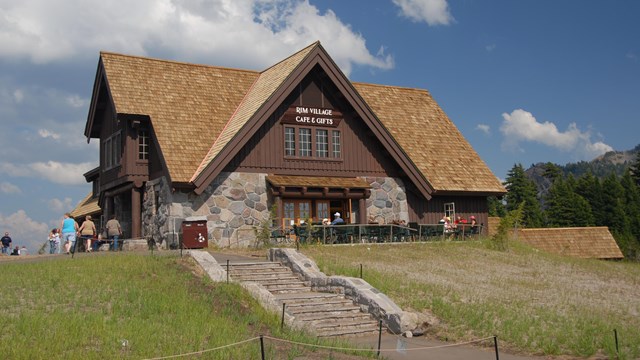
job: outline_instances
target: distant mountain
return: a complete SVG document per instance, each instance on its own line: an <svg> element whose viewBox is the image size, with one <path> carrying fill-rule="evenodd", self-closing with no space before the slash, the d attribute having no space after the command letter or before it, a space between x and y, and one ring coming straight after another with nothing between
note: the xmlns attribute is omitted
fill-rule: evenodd
<svg viewBox="0 0 640 360"><path fill-rule="evenodd" d="M565 165L557 165L565 176L572 174L576 179L590 171L595 176L602 179L613 172L620 176L624 173L625 169L635 160L637 155L640 151L640 144L633 149L625 151L610 151L590 161L582 161L575 163L569 163ZM543 176L545 169L545 163L538 163L533 165L525 171L526 175L535 182L538 190L538 194L542 197L547 193L551 183L548 179Z"/></svg>

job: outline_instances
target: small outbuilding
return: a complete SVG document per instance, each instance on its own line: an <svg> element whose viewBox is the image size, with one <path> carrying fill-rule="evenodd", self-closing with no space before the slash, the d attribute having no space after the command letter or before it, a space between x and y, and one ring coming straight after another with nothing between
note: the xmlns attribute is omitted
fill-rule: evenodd
<svg viewBox="0 0 640 360"><path fill-rule="evenodd" d="M546 228L522 229L518 231L518 239L531 246L546 252L562 255L580 258L613 259L622 259L624 257L615 240L607 227L576 227L572 228Z"/></svg>

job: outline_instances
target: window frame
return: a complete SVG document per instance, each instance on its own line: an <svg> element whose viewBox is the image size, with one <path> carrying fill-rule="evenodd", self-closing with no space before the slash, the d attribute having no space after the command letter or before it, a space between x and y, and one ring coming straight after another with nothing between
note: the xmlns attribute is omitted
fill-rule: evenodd
<svg viewBox="0 0 640 360"><path fill-rule="evenodd" d="M122 132L123 131L119 130L112 134L107 138L104 141L103 153L105 170L109 170L117 167L121 165L122 159Z"/></svg>
<svg viewBox="0 0 640 360"><path fill-rule="evenodd" d="M283 134L284 140L282 143L285 159L305 160L326 161L343 161L342 142L342 132L339 128L334 128L288 124L283 124ZM319 156L318 141L318 132L324 131L326 135L326 146L325 151L326 156ZM290 155L287 147L290 141L287 136L287 129L293 129L294 139L293 138L294 148L294 155ZM308 131L309 140L308 149L311 155L306 155L306 142L301 133L302 128ZM333 143L337 137L339 143Z"/></svg>

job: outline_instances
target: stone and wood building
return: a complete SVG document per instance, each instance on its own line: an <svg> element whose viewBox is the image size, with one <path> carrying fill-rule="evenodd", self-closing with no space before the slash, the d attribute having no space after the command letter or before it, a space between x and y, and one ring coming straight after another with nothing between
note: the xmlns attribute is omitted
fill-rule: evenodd
<svg viewBox="0 0 640 360"><path fill-rule="evenodd" d="M252 228L267 220L282 225L307 219L318 221L340 211L347 223L366 223L372 219L380 223L402 220L411 223L434 224L447 212L467 217L475 215L479 222L487 224L487 197L506 193L502 185L426 90L350 82L320 44L316 42L263 71L250 71L161 60L101 52L85 132L88 141L94 139L100 142L100 166L84 175L95 185L87 201L97 203L104 219L116 213L127 238L153 238L157 243L172 244L183 220L195 217L206 219L209 241L222 246L244 244L255 235Z"/></svg>

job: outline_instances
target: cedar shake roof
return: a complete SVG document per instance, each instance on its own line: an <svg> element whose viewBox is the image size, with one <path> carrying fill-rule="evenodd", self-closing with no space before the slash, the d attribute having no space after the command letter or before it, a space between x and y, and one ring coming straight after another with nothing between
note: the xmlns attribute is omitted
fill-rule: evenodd
<svg viewBox="0 0 640 360"><path fill-rule="evenodd" d="M118 114L136 114L149 116L172 181L177 182L188 182L209 151L214 141L223 130L240 102L259 75L257 72L166 61L107 53L102 52L101 58L105 71L108 85Z"/></svg>
<svg viewBox="0 0 640 360"><path fill-rule="evenodd" d="M318 42L316 42L261 73L244 97L213 145L191 179L192 182L233 138L259 108L264 104L311 50L317 46Z"/></svg>
<svg viewBox="0 0 640 360"><path fill-rule="evenodd" d="M224 149L234 143L234 138L248 123L313 50L322 46L316 42L266 70L258 72L167 61L102 52L101 59L108 89L118 114L148 115L172 182L193 183ZM422 90L357 83L352 84L387 131L436 193L475 192L503 194L506 190L426 90Z"/></svg>
<svg viewBox="0 0 640 360"><path fill-rule="evenodd" d="M93 193L91 192L82 200L81 200L74 210L70 213L71 217L76 219L81 218L87 215L91 215L96 214L101 212L101 209L98 204L98 198L92 198Z"/></svg>
<svg viewBox="0 0 640 360"><path fill-rule="evenodd" d="M575 257L582 258L613 259L622 259L623 255L620 250L615 240L609 231L607 227L577 227L573 228L548 228L522 229L518 231L518 238L523 242L546 252Z"/></svg>
<svg viewBox="0 0 640 360"><path fill-rule="evenodd" d="M322 177L294 176L269 175L265 179L274 186L307 187L317 187L340 188L369 188L371 187L369 183L363 179L359 178Z"/></svg>
<svg viewBox="0 0 640 360"><path fill-rule="evenodd" d="M357 83L353 83L355 87L380 120L434 188L436 193L441 192L473 192L506 193L503 186L432 97L426 90Z"/></svg>

